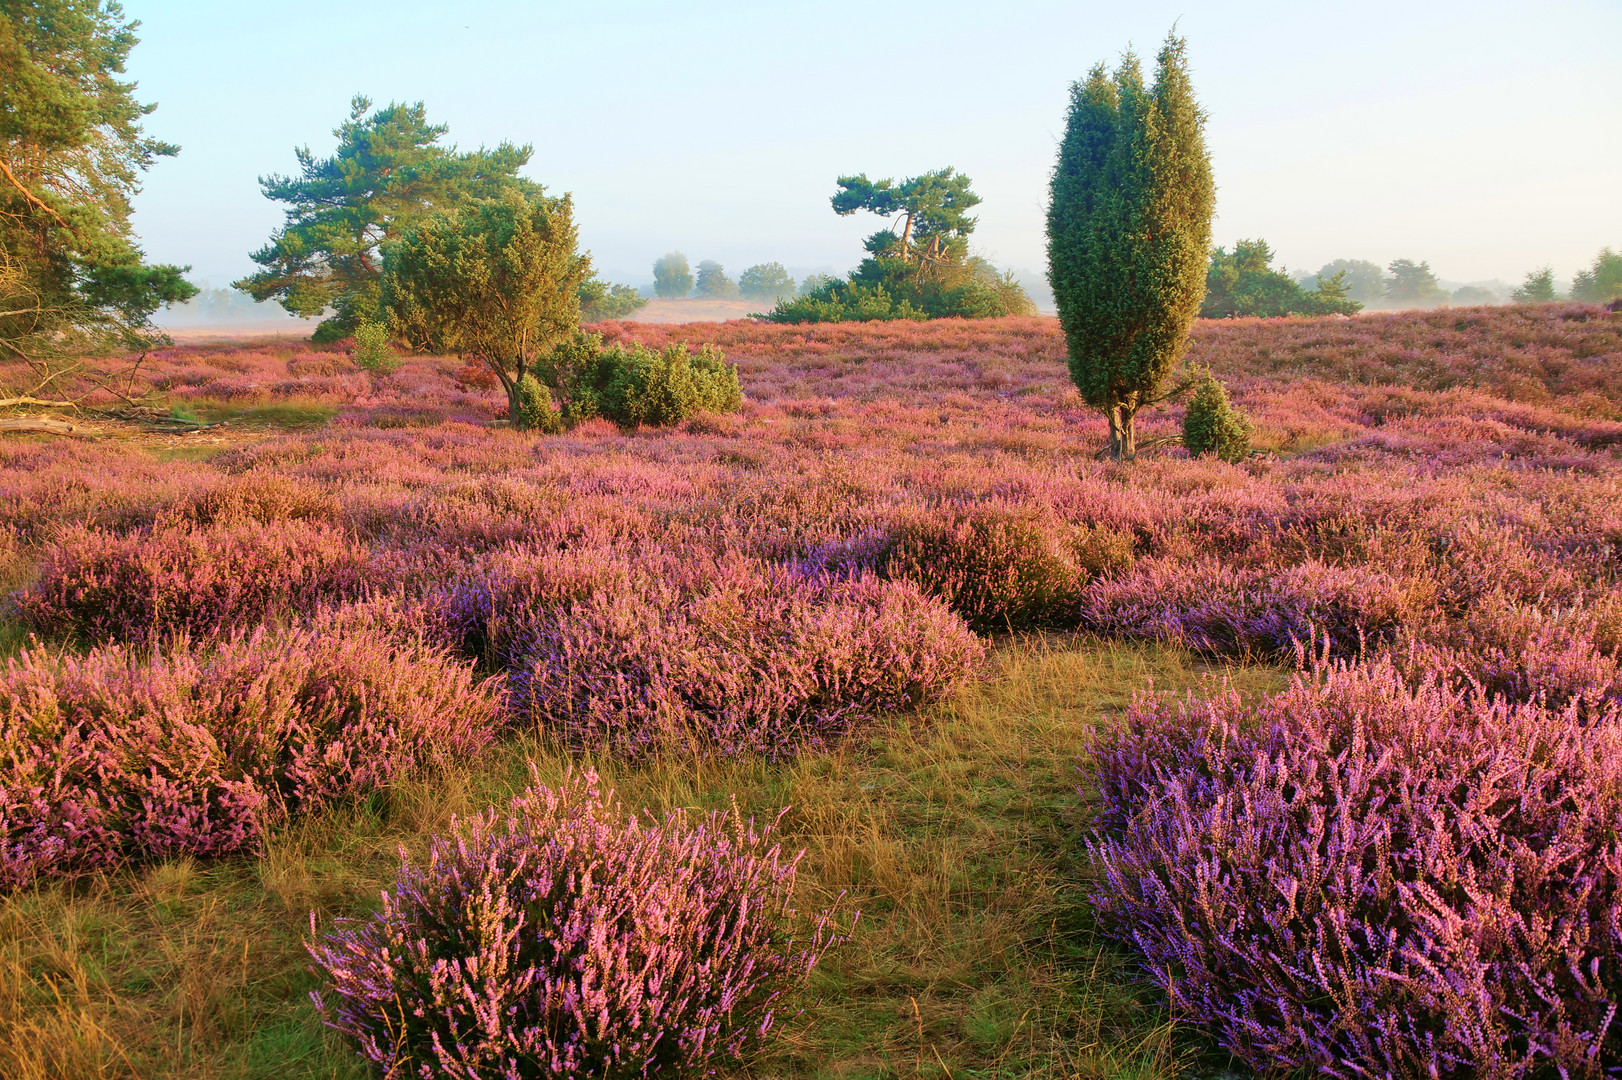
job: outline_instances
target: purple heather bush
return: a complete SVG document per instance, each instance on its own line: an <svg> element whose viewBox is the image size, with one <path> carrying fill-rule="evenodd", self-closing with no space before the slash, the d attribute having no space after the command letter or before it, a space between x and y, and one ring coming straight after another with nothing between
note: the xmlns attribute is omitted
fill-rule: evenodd
<svg viewBox="0 0 1622 1080"><path fill-rule="evenodd" d="M627 755L674 749L697 753L784 755L837 738L874 715L931 700L960 683L984 655L984 647L952 611L906 582L810 574L741 556L712 560L652 549L510 552L486 573L472 576L430 600L430 616L467 654L493 660L509 670L513 707L520 717L576 747L611 748Z"/></svg>
<svg viewBox="0 0 1622 1080"><path fill-rule="evenodd" d="M1622 1056L1622 837L1622 715L1613 704L1581 716L1577 700L1560 707L1507 701L1436 677L1408 680L1389 662L1362 666L1332 665L1253 706L1231 693L1179 705L1157 695L1138 699L1122 724L1096 744L1100 813L1093 848L1101 873L1093 895L1109 930L1136 950L1178 1017L1210 1027L1223 1047L1258 1069L1297 1069L1334 1077L1578 1077L1614 1073Z"/></svg>
<svg viewBox="0 0 1622 1080"><path fill-rule="evenodd" d="M361 1055L391 1077L633 1077L689 1075L738 1061L771 1028L783 994L800 985L836 940L827 911L802 922L790 906L799 856L785 858L768 827L716 812L694 821L678 810L659 821L629 814L589 771L569 774L555 790L535 783L502 816L493 808L433 842L424 867L405 866L372 919L340 925L310 951L326 987L313 997L329 1024L353 1040Z"/></svg>
<svg viewBox="0 0 1622 1080"><path fill-rule="evenodd" d="M358 594L366 583L367 549L333 526L299 520L260 522L249 517L214 525L164 524L120 534L79 526L66 526L42 557L37 581L17 595L21 612L35 629L52 635L74 635L91 640L145 641L178 631L203 637L255 625L267 619L287 619Z"/></svg>
<svg viewBox="0 0 1622 1080"><path fill-rule="evenodd" d="M42 873L68 873L122 862L182 854L209 856L256 849L266 830L287 819L381 787L414 769L464 760L493 740L500 713L491 688L476 681L468 665L403 634L368 631L361 620L338 616L278 635L260 631L202 648L181 637L149 657L124 646L97 647L82 657L32 648L9 662L0 677L0 887L15 887Z"/></svg>

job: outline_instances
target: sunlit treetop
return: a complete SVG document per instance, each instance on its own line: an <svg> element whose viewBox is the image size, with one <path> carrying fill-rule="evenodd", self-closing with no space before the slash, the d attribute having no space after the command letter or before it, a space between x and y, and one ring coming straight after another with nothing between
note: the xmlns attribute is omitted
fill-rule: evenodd
<svg viewBox="0 0 1622 1080"><path fill-rule="evenodd" d="M295 150L300 172L293 176L273 175L259 180L266 198L287 204L286 225L250 257L263 268L234 284L260 300L275 299L293 314L312 318L332 308L337 314L323 326L322 336L342 335L366 318L376 318L382 244L419 215L472 200L498 198L505 189L538 196L541 186L518 176L533 148L504 142L492 150L461 151L439 144L448 127L427 122L424 105L392 103L371 113L372 101L357 94L347 121L333 131L339 143L333 155L319 159L306 147Z"/></svg>
<svg viewBox="0 0 1622 1080"><path fill-rule="evenodd" d="M888 179L870 181L865 174L838 177L836 194L830 200L838 215L847 217L861 210L898 219L901 227L899 236L893 227L873 234L864 245L871 254L909 260L921 254L925 258L938 258L948 251L962 251L978 220L967 213L982 201L970 188L970 178L949 167L899 181Z"/></svg>

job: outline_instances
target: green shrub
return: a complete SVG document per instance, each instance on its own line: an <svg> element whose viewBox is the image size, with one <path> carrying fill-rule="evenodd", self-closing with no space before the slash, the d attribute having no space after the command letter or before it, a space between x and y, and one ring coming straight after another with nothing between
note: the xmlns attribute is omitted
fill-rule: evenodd
<svg viewBox="0 0 1622 1080"><path fill-rule="evenodd" d="M543 434L557 434L563 430L563 419L554 407L548 388L532 374L526 373L518 384L518 413L512 417L513 425L520 429L537 431Z"/></svg>
<svg viewBox="0 0 1622 1080"><path fill-rule="evenodd" d="M356 328L353 335L354 345L351 358L358 367L377 375L388 375L399 368L399 356L391 346L387 328L382 324L364 320Z"/></svg>
<svg viewBox="0 0 1622 1080"><path fill-rule="evenodd" d="M706 345L694 356L684 344L674 344L659 352L634 342L603 349L600 336L582 333L554 348L536 364L536 374L555 392L563 404L563 417L570 425L599 415L624 427L665 426L681 422L698 412L728 413L741 408L742 396L736 370L715 346Z"/></svg>
<svg viewBox="0 0 1622 1080"><path fill-rule="evenodd" d="M1222 384L1207 371L1201 378L1186 411L1183 423L1183 443L1190 455L1196 457L1212 452L1222 461L1234 463L1244 460L1250 453L1251 426L1245 414L1232 405Z"/></svg>

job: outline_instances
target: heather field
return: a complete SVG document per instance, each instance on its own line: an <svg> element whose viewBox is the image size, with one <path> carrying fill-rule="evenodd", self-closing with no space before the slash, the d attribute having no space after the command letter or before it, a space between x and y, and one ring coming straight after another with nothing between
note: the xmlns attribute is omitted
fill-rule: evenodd
<svg viewBox="0 0 1622 1080"><path fill-rule="evenodd" d="M1106 430L1070 385L1058 323L1046 318L814 325L601 323L604 341L718 346L739 371L742 409L629 431L595 418L552 437L505 428L506 396L479 365L412 355L386 376L358 369L343 344L179 345L145 356L125 391L208 426L179 435L128 412L86 439L8 434L0 451L0 963L0 1077L353 1077L382 1074L407 1031L441 1048L425 1075L497 1076L500 1055L590 1064L610 1052L754 1077L1220 1076L1276 1069L1347 1076L1598 1076L1622 1066L1622 401L1622 311L1551 304L1303 319L1199 321L1188 348L1252 418L1254 454L1237 466L1164 447L1127 466L1094 458ZM544 988L573 1026L527 1021L521 1004ZM1179 432L1176 404L1143 415L1141 443ZM660 927L656 948L624 927Z"/></svg>

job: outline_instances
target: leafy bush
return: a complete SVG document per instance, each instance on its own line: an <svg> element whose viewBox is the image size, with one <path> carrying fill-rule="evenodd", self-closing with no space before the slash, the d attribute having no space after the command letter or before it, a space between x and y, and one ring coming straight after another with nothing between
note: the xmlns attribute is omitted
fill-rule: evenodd
<svg viewBox="0 0 1622 1080"><path fill-rule="evenodd" d="M391 346L387 327L373 321L361 321L354 331L351 358L357 367L377 375L388 375L399 368L399 359L397 352Z"/></svg>
<svg viewBox="0 0 1622 1080"><path fill-rule="evenodd" d="M1226 388L1207 371L1199 380L1194 394L1186 410L1182 430L1183 444L1190 455L1196 457L1210 452L1224 462L1237 463L1249 456L1251 426L1245 414L1231 405Z"/></svg>
<svg viewBox="0 0 1622 1080"><path fill-rule="evenodd" d="M518 383L516 399L518 406L517 415L512 418L514 426L522 430L533 430L545 434L557 434L563 430L563 419L553 405L551 396L546 386L531 373L525 373Z"/></svg>
<svg viewBox="0 0 1622 1080"><path fill-rule="evenodd" d="M1094 898L1113 933L1137 950L1179 1017L1211 1027L1224 1047L1257 1068L1334 1076L1598 1076L1622 1057L1622 1031L1612 1022L1622 995L1622 845L1614 825L1622 814L1622 716L1614 709L1580 722L1575 703L1563 709L1511 704L1429 680L1410 688L1389 664L1368 668L1337 667L1250 708L1233 693L1175 708L1162 697L1139 699L1121 727L1097 745L1102 833L1092 846L1102 873Z"/></svg>
<svg viewBox="0 0 1622 1080"><path fill-rule="evenodd" d="M798 917L790 906L799 856L785 860L769 826L714 812L697 821L676 810L659 822L637 818L600 790L594 772L568 774L556 790L533 783L501 818L494 808L467 823L459 834L434 841L423 869L405 865L374 918L339 928L309 951L329 986L313 997L328 1023L354 1040L362 1056L391 1076L541 1076L622 1078L707 1073L718 1062L737 1062L772 1026L774 1008L837 941L825 911L811 921L800 940L787 936Z"/></svg>
<svg viewBox="0 0 1622 1080"><path fill-rule="evenodd" d="M538 550L505 559L440 593L430 604L434 624L471 654L509 667L514 711L573 746L610 749L632 756L656 750L778 756L831 741L879 713L918 704L955 686L982 656L982 646L955 615L908 583L809 575L744 558L729 558L718 565L655 550L617 551L587 548L572 551Z"/></svg>
<svg viewBox="0 0 1622 1080"><path fill-rule="evenodd" d="M536 373L564 400L563 416L570 424L600 416L624 427L674 425L700 411L720 413L737 411L742 405L742 394L735 367L727 363L719 349L706 345L694 356L685 344L673 344L658 352L634 342L603 348L599 335L580 334L554 348L536 364Z"/></svg>
<svg viewBox="0 0 1622 1080"><path fill-rule="evenodd" d="M621 284L609 284L594 278L582 283L579 290L581 307L580 318L582 324L623 319L639 310L648 303L648 299L632 286Z"/></svg>
<svg viewBox="0 0 1622 1080"><path fill-rule="evenodd" d="M210 856L255 849L266 831L291 816L388 785L394 778L423 766L461 760L492 740L499 710L489 689L475 682L469 667L419 640L330 615L299 631L231 638L209 651L181 638L148 658L122 645L97 648L82 657L33 649L10 661L0 679L0 886L15 887L42 873L63 873L176 854Z"/></svg>
<svg viewBox="0 0 1622 1080"><path fill-rule="evenodd" d="M369 552L345 532L323 523L289 519L268 524L247 517L204 526L183 522L158 524L122 535L83 526L68 526L45 552L36 581L17 596L22 615L36 629L49 634L71 634L94 640L145 640L176 630L204 636L253 625L271 617L296 615L359 593L364 584Z"/></svg>

